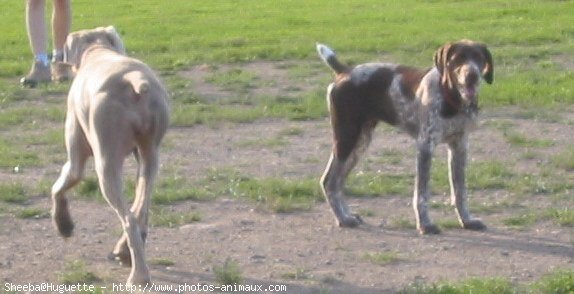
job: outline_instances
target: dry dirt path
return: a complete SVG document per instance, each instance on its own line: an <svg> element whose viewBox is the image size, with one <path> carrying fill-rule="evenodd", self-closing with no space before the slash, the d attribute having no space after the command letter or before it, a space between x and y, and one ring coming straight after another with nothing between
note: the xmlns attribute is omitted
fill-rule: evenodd
<svg viewBox="0 0 574 294"><path fill-rule="evenodd" d="M365 213L366 224L357 229L343 229L336 227L326 204L318 202L310 211L281 214L263 210L253 202L222 196L214 200L180 202L168 206L173 211L199 211L202 216L201 221L174 228L154 227L150 231L147 247L148 260L157 262L151 266L152 277L157 284L214 283L214 266L220 266L227 258L237 262L247 284L287 284L289 293L392 293L412 283L430 283L444 280L457 281L472 277L504 277L518 283L528 283L555 269L574 269L574 236L572 227L559 226L550 220L540 221L520 229L505 226L501 220L516 213L515 208L479 214L490 227L486 232L471 232L449 227L439 236L419 236L413 228L393 225L390 220L411 219L410 188L399 195L381 195L374 197L351 198L350 203L354 210ZM191 183L200 178L211 168L233 168L253 177L283 177L293 179L320 176L328 155L329 145L329 130L327 121L294 122L271 120L264 120L249 124L224 124L215 128L206 126L172 129L168 134L160 177L181 176L189 178ZM123 282L129 273L127 269L107 260L107 256L120 232L115 216L106 204L74 198L70 207L77 223L75 235L67 241L59 239L48 218L22 219L6 216L0 217L0 282L23 283L56 282L68 263L74 260L84 260L87 269L107 283ZM497 160L513 165L513 171L521 172L536 168L554 154L567 146L574 134L571 115L565 113L562 122L546 122L517 118L506 111L493 112L485 118L483 126L472 137L471 163L483 160ZM383 126L377 133L365 159L355 171L391 173L402 172L411 173L414 165L412 141L404 135ZM510 125L517 131L552 140L552 146L535 150L537 155L529 160L523 154L529 151L510 146L500 131L500 123ZM504 190L472 191L473 203L503 202L514 197ZM264 134L270 137L283 136L285 129L298 129L297 135L282 137L283 144L259 145L252 142ZM49 210L49 200L45 194L32 198L26 206ZM524 205L533 209L544 208L549 205L543 197L526 198ZM454 219L454 211L433 208L431 212L436 220ZM369 253L393 256L391 262L378 264L369 257ZM4 173L0 178L24 179L30 175ZM379 159L388 153L398 158L388 165ZM56 166L50 166L35 173L52 175ZM438 149L435 161L446 159L445 149ZM432 196L435 203L445 202L448 198L441 194ZM159 265L158 260L169 260L173 265Z"/></svg>

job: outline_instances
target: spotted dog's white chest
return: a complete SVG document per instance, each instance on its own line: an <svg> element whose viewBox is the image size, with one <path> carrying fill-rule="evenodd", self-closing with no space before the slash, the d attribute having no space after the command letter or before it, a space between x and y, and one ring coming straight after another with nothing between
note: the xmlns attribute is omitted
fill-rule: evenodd
<svg viewBox="0 0 574 294"><path fill-rule="evenodd" d="M440 143L448 142L456 138L459 138L469 133L477 128L478 124L478 116L476 112L469 112L465 113L462 113L452 118L446 119L439 118L435 121L435 125L432 129L434 134L432 134L435 142Z"/></svg>

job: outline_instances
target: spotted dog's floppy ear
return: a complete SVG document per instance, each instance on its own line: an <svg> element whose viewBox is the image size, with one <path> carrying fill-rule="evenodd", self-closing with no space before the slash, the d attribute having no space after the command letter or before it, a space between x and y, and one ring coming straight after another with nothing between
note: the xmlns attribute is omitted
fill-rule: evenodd
<svg viewBox="0 0 574 294"><path fill-rule="evenodd" d="M483 54L485 58L485 66L482 71L483 77L485 81L489 84L492 84L493 80L494 72L492 56L486 45L482 44L478 44L479 47Z"/></svg>
<svg viewBox="0 0 574 294"><path fill-rule="evenodd" d="M445 84L449 83L449 76L446 72L447 64L451 49L453 48L453 43L447 43L439 48L436 52L433 59L436 67L441 75L441 84Z"/></svg>

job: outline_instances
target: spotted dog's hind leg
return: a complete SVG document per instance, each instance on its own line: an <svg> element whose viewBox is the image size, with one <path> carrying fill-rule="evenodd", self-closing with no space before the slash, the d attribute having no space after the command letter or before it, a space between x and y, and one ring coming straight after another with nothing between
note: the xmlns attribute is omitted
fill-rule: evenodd
<svg viewBox="0 0 574 294"><path fill-rule="evenodd" d="M351 212L345 201L344 188L346 180L350 172L356 165L360 157L366 149L370 141L372 132L376 123L370 123L360 127L356 126L354 130L347 130L347 136L338 138L336 136L334 149L331 155L325 171L321 179L321 187L327 201L330 205L339 226L344 227L355 227L363 222L360 216ZM345 149L349 146L353 146L351 150Z"/></svg>
<svg viewBox="0 0 574 294"><path fill-rule="evenodd" d="M354 163L341 160L333 153L331 155L325 171L321 179L321 188L326 199L329 204L339 226L344 227L355 227L362 223L360 216L351 213L345 201L343 189L346 176L346 170L349 170L348 166Z"/></svg>

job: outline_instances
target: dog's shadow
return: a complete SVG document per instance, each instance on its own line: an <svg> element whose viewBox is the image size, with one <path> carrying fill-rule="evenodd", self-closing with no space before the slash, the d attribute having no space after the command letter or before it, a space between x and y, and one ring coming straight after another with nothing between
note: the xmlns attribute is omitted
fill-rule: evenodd
<svg viewBox="0 0 574 294"><path fill-rule="evenodd" d="M434 238L438 238L442 241L454 244L466 244L487 249L497 249L502 252L506 252L510 254L517 253L529 253L539 255L563 257L570 260L570 262L574 262L574 247L571 242L563 241L546 237L538 237L526 232L514 232L510 233L504 229L490 227L483 231L479 232L457 228L452 228L444 231L440 234L434 235L425 235L425 237ZM398 237L412 237L404 230L399 230L391 228L383 228L383 234L392 235Z"/></svg>

